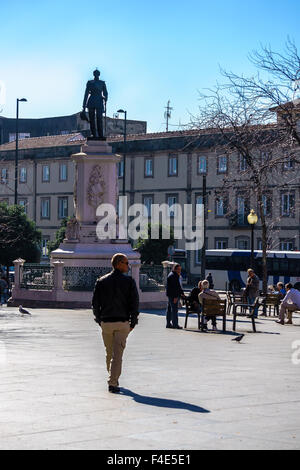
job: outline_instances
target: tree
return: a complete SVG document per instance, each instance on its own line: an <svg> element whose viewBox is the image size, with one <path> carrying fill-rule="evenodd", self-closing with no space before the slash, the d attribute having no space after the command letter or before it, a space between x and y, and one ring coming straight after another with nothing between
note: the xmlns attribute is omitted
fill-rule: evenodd
<svg viewBox="0 0 300 470"><path fill-rule="evenodd" d="M163 228L162 224L159 224L159 239L151 239L151 230L152 224L148 223L148 238L142 238L141 236L137 242L135 249L141 254L141 261L147 264L153 263L158 264L167 259L168 255L168 247L174 244L174 232L172 228L170 228L170 239L162 239L162 232Z"/></svg>
<svg viewBox="0 0 300 470"><path fill-rule="evenodd" d="M242 163L243 171L225 176L223 190L218 197L224 196L224 191L229 191L228 214L233 221L236 216L232 196L234 191L242 191L252 196L258 209L262 229L263 291L267 291L267 252L269 241L272 237L272 230L276 223L276 217L267 217L266 196L271 186L290 191L292 185L296 183L295 173L281 172L282 168L290 161L298 170L299 160L298 156L300 139L299 130L300 100L295 100L295 85L300 77L300 59L295 44L289 40L286 46L287 50L285 56L275 52L269 47L263 48L261 52L255 52L249 57L253 64L268 75L248 78L221 70L226 80L225 84L219 85L201 96L202 103L199 108L199 114L193 121L193 125L202 129L214 129L216 136L216 151L229 157L233 156Z"/></svg>
<svg viewBox="0 0 300 470"><path fill-rule="evenodd" d="M65 238L65 236L67 224L70 219L70 216L69 218L65 218L61 221L61 225L59 229L57 231L55 236L55 240L51 242L48 242L48 248L49 252L51 252L57 249L63 241Z"/></svg>
<svg viewBox="0 0 300 470"><path fill-rule="evenodd" d="M5 203L0 203L0 264L6 266L7 272L15 259L22 258L29 262L39 262L41 254L41 231L36 228L36 223L28 219L22 207L17 205L9 206Z"/></svg>

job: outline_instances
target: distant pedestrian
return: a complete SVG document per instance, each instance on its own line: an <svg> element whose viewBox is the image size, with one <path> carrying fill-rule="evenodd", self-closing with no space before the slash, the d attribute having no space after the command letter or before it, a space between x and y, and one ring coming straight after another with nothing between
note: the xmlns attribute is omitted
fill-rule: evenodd
<svg viewBox="0 0 300 470"><path fill-rule="evenodd" d="M95 286L92 303L95 320L102 327L102 335L106 351L106 360L107 370L109 374L108 384L110 393L120 393L119 383L119 379L122 369L122 359L127 337L138 322L139 308L139 298L136 284L133 278L127 275L129 268L129 263L127 258L122 252L114 255L111 261L113 269L110 273L98 279Z"/></svg>
<svg viewBox="0 0 300 470"><path fill-rule="evenodd" d="M221 300L219 294L213 290L209 288L209 281L204 279L201 283L202 287L202 291L199 295L199 301L202 307L203 301L204 299L219 300ZM202 320L202 327L204 330L207 329L207 322L211 320L212 321L213 331L217 331L217 323L215 314L210 316L205 316Z"/></svg>
<svg viewBox="0 0 300 470"><path fill-rule="evenodd" d="M255 274L254 270L250 268L250 269L247 270L248 274L248 277L245 291L245 295L247 299L249 305L253 305L254 304L256 299L259 295L259 279L257 275ZM256 317L257 319L258 313L258 308L255 308L254 313L254 317Z"/></svg>
<svg viewBox="0 0 300 470"><path fill-rule="evenodd" d="M285 287L287 292L287 293L282 302L280 308L279 316L279 320L275 322L283 325L285 324L284 320L285 318L286 313L288 318L287 324L292 324L292 315L293 311L300 310L300 292L296 289L292 287L294 286L290 283L287 283Z"/></svg>
<svg viewBox="0 0 300 470"><path fill-rule="evenodd" d="M214 289L214 285L213 278L211 273L209 273L206 278L206 279L209 283L209 289L213 290Z"/></svg>
<svg viewBox="0 0 300 470"><path fill-rule="evenodd" d="M170 274L168 275L167 282L166 294L168 298L168 303L166 313L166 328L183 329L178 323L178 305L180 297L184 297L184 292L180 284L181 266L180 264L175 264Z"/></svg>
<svg viewBox="0 0 300 470"><path fill-rule="evenodd" d="M5 304L7 303L8 293L8 284L6 279L5 276L2 276L0 280L0 305Z"/></svg>

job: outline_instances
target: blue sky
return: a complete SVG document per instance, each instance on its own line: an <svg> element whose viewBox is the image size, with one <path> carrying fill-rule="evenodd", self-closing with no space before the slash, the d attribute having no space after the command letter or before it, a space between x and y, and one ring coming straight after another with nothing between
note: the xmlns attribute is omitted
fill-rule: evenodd
<svg viewBox="0 0 300 470"><path fill-rule="evenodd" d="M108 115L112 116L119 107L127 110L129 119L147 120L149 131L161 131L165 129L164 108L170 98L173 109L170 130L176 130L179 122L183 124L189 122L189 113L196 113L198 105L198 91L212 86L220 79L219 66L232 70L238 73L251 74L253 69L247 58L248 53L259 48L260 44L271 44L274 49L281 51L288 35L294 39L300 51L300 31L299 24L300 4L299 0L247 0L243 2L235 0L219 0L205 1L153 0L149 2L134 0L106 2L99 0L80 1L76 0L38 0L1 0L0 5L0 81L5 84L6 94L2 115L14 118L16 97L27 97L28 103L21 103L20 116L32 118L72 114L81 109L86 81L92 77L92 72L97 66L109 90Z"/></svg>

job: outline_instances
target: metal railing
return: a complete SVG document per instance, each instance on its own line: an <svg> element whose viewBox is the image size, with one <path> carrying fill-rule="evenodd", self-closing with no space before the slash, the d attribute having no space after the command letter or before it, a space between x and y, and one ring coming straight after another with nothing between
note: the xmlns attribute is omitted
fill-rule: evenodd
<svg viewBox="0 0 300 470"><path fill-rule="evenodd" d="M110 267L63 267L63 289L69 291L93 291L97 278L106 274L110 272L113 269Z"/></svg>
<svg viewBox="0 0 300 470"><path fill-rule="evenodd" d="M20 270L20 287L22 288L36 290L52 290L54 287L54 268L49 265L33 264L27 264L23 265Z"/></svg>

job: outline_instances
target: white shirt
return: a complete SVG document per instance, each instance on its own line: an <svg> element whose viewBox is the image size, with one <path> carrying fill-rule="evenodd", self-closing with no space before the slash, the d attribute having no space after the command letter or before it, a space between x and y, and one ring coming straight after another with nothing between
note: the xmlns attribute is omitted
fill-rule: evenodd
<svg viewBox="0 0 300 470"><path fill-rule="evenodd" d="M290 289L283 300L284 303L291 303L296 304L300 309L300 291L297 290L297 289L291 288L293 289Z"/></svg>

